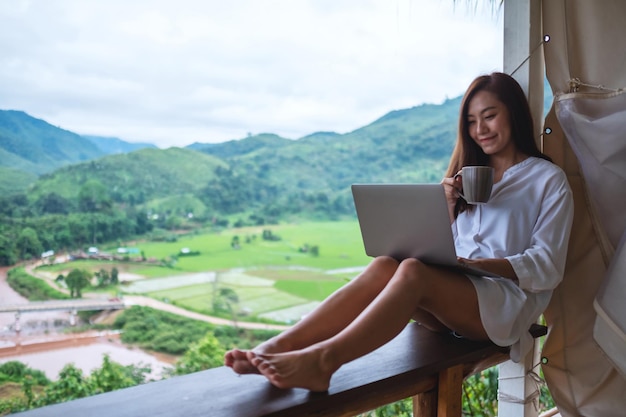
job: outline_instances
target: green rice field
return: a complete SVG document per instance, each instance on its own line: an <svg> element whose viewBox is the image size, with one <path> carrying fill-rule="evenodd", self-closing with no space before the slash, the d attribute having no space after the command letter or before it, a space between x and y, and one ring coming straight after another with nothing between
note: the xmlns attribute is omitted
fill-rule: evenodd
<svg viewBox="0 0 626 417"><path fill-rule="evenodd" d="M135 244L147 258L166 260L170 266L156 266L143 263L119 263L87 261L44 267L48 272L65 273L71 268L78 267L94 271L118 267L121 281L128 281L117 289L123 293L144 295L175 304L184 308L206 314L215 314L214 304L223 292L231 295L228 306L230 314L237 314L240 320L254 320L263 319L280 322L294 322L306 314L331 293L343 285L369 262L370 258L365 255L357 221L315 222L230 229L217 233L198 234L179 237L176 242L136 242ZM263 240L263 233L269 230L276 240ZM317 246L317 254L302 249ZM179 256L183 250L197 255ZM116 248L104 248L112 253ZM237 239L240 245L231 245Z"/></svg>
<svg viewBox="0 0 626 417"><path fill-rule="evenodd" d="M354 221L342 222L309 222L298 224L253 227L237 229L228 229L220 233L185 236L180 238L175 242L148 242L138 245L147 257L160 259L177 254L184 248L200 252L200 256L180 257L176 265L177 268L191 272L229 268L267 266L305 266L327 270L362 265L368 262L368 258L364 253L358 223ZM299 252L298 249L307 244L319 246L319 257L314 257L309 254ZM278 241L267 241L262 239L263 230L270 230L272 234L282 239ZM240 249L233 249L230 244L235 236L239 239Z"/></svg>

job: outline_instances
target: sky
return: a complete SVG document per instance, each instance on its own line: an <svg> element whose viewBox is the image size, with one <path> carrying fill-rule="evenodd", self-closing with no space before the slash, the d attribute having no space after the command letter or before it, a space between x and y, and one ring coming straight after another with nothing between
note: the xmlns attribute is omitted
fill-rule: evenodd
<svg viewBox="0 0 626 417"><path fill-rule="evenodd" d="M20 110L51 124L79 134L117 137L129 142L148 142L163 148L199 143L216 143L262 133L272 133L295 140L318 131L350 132L368 124L389 112L428 103L437 104L460 95L477 75L502 70L502 11L485 1L455 0L0 0L0 110Z"/></svg>

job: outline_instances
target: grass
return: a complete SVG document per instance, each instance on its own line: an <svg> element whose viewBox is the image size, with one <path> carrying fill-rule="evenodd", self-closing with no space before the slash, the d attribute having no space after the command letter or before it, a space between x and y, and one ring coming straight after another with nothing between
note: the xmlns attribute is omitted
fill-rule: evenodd
<svg viewBox="0 0 626 417"><path fill-rule="evenodd" d="M147 265L143 263L104 261L100 260L77 260L68 264L66 263L41 266L37 269L43 271L56 275L61 274L65 275L75 268L88 270L94 272L104 269L110 271L113 267L117 268L120 273L126 272L140 275L152 278L183 274L185 271L176 270L165 268L161 266L151 265Z"/></svg>
<svg viewBox="0 0 626 417"><path fill-rule="evenodd" d="M282 280L276 282L275 289L310 300L323 301L330 294L338 289L346 283L343 281L313 281L291 280Z"/></svg>
<svg viewBox="0 0 626 417"><path fill-rule="evenodd" d="M273 268L267 268L263 269L253 269L246 272L249 274L257 277L261 277L276 281L281 280L336 280L335 276L328 274L323 271L315 270L308 270L300 268L291 268L287 269Z"/></svg>
<svg viewBox="0 0 626 417"><path fill-rule="evenodd" d="M238 300L232 307L239 313L253 317L261 317L290 322L297 320L319 302L346 283L356 273L342 270L365 266L371 260L364 252L358 222L354 221L310 222L243 228L183 236L174 242L137 242L133 244L148 258L167 259L180 254L183 247L200 254L193 256L177 256L177 260L168 267L129 262L82 260L71 264L46 266L41 268L52 274L67 273L74 268L82 268L95 272L101 269L110 270L115 266L120 273L133 273L147 278L119 288L124 292L143 294L201 313L211 313L216 290L227 288L235 292ZM315 256L301 249L307 247L317 246L319 253ZM268 229L278 240L263 240L262 235ZM233 248L231 244L235 238L239 241L239 248Z"/></svg>
<svg viewBox="0 0 626 417"><path fill-rule="evenodd" d="M175 265L176 270L191 272L237 268L247 268L269 266L305 266L322 269L342 268L367 264L369 259L364 253L357 221L344 221L342 222L309 222L298 224L252 227L226 230L218 233L184 236L173 242L146 242L138 245L148 258L164 259L173 255L179 254L182 247L201 252L199 256L179 257ZM319 246L320 255L316 257L298 251L306 244ZM281 237L280 241L263 241L262 236L263 230L271 230L273 234ZM233 249L230 244L235 236L239 238L240 249Z"/></svg>

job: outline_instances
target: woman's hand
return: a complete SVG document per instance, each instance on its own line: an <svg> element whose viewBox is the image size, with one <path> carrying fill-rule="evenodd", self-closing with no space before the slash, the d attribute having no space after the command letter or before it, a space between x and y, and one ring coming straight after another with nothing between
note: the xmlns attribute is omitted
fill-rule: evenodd
<svg viewBox="0 0 626 417"><path fill-rule="evenodd" d="M450 216L451 223L455 221L454 214L454 209L456 205L457 200L459 197L459 192L462 188L462 177L458 176L453 177L447 177L442 179L441 183L444 187L445 194L448 207L448 211Z"/></svg>
<svg viewBox="0 0 626 417"><path fill-rule="evenodd" d="M462 264L494 273L502 277L510 279L517 282L518 278L510 262L506 259L495 258L485 259L470 259L459 257L457 257L458 261Z"/></svg>
<svg viewBox="0 0 626 417"><path fill-rule="evenodd" d="M447 201L450 206L451 203L454 207L459 196L459 191L463 190L462 189L462 176L456 176L452 177L448 177L444 178L441 182L444 186ZM459 171L458 175L462 171Z"/></svg>

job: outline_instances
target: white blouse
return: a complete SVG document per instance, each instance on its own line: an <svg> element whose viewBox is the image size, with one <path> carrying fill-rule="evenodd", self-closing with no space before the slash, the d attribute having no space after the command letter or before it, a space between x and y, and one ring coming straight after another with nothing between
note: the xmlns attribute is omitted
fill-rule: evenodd
<svg viewBox="0 0 626 417"><path fill-rule="evenodd" d="M511 358L516 362L526 354L532 345L532 338L528 332L530 325L536 321L546 308L552 295L553 289L562 281L574 208L572 194L565 174L558 166L540 158L530 157L506 170L502 179L494 185L489 202L461 213L452 225L457 255L469 259L492 258L505 258L510 262L519 280L519 285L508 279L469 276L476 288L482 322L491 340L501 346L511 346Z"/></svg>

